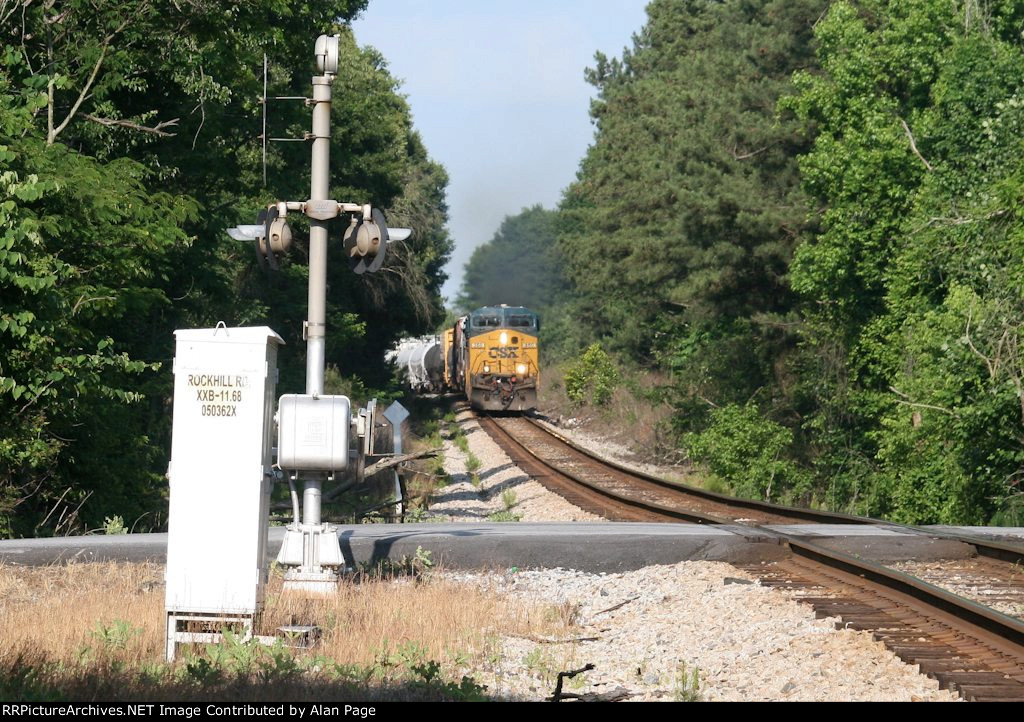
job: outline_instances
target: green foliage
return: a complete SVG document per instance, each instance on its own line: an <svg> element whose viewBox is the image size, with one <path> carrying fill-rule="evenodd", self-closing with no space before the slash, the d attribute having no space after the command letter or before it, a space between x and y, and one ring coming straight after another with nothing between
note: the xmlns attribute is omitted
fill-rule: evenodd
<svg viewBox="0 0 1024 722"><path fill-rule="evenodd" d="M124 649L134 639L142 635L144 629L133 627L130 623L123 620L115 620L108 625L98 623L89 636L98 641L102 651L107 652Z"/></svg>
<svg viewBox="0 0 1024 722"><path fill-rule="evenodd" d="M577 362L565 372L565 388L567 397L576 404L589 402L599 406L607 404L620 380L618 371L611 359L597 342L589 346Z"/></svg>
<svg viewBox="0 0 1024 722"><path fill-rule="evenodd" d="M444 464L445 460L443 456L439 455L430 460L428 467L428 473L432 474L438 481L441 487L450 483L450 477L445 469ZM437 441L440 441L439 436Z"/></svg>
<svg viewBox="0 0 1024 722"><path fill-rule="evenodd" d="M27 664L19 660L0 677L0 698L18 701L24 703L56 703L65 700L64 694L46 679L48 670L46 666Z"/></svg>
<svg viewBox="0 0 1024 722"><path fill-rule="evenodd" d="M878 1L835 4L816 29L822 73L797 75L798 94L785 103L814 127L814 149L800 160L806 189L822 204L821 234L799 248L792 267L792 285L809 299L804 347L817 353L799 372L807 447L824 450L813 460L836 502L908 522L982 523L1020 483L1024 448L1016 320L1020 313L1020 235L1014 220L1021 187L1020 88L1024 59L1010 6L955 6L932 0L898 3Z"/></svg>
<svg viewBox="0 0 1024 722"><path fill-rule="evenodd" d="M471 452L468 451L466 461L466 469L468 473L473 474L481 468L482 463L478 457Z"/></svg>
<svg viewBox="0 0 1024 722"><path fill-rule="evenodd" d="M192 657L186 661L181 675L184 680L192 682L201 687L208 687L220 683L224 677L224 671L222 667L205 657Z"/></svg>
<svg viewBox="0 0 1024 722"><path fill-rule="evenodd" d="M160 285L172 262L172 254L190 242L179 226L195 214L195 202L145 190L149 172L127 159L105 165L65 147L49 146L32 136L19 107L7 96L0 108L0 181L5 199L0 205L0 291L4 298L0 324L0 533L23 534L83 528L79 514L86 502L139 517L160 501L160 477L153 469L159 457L139 423L151 411L141 403L160 364L137 360L138 338L147 336L146 328L169 309L171 301ZM11 89L12 81L0 66L0 88Z"/></svg>
<svg viewBox="0 0 1024 722"><path fill-rule="evenodd" d="M105 517L103 529L105 535L116 535L127 534L128 530L124 523L124 519L120 516L116 516L112 517Z"/></svg>
<svg viewBox="0 0 1024 722"><path fill-rule="evenodd" d="M707 466L711 472L728 481L733 491L740 496L763 499L767 501L777 500L784 495L799 497L807 493L810 483L809 475L784 456L794 438L790 430L763 417L754 405L730 405L711 412L711 424L705 431L689 435L686 440L691 457Z"/></svg>
<svg viewBox="0 0 1024 722"><path fill-rule="evenodd" d="M425 523L443 521L443 517L438 517L431 514L427 508L421 506L417 506L407 510L403 517L403 523Z"/></svg>
<svg viewBox="0 0 1024 722"><path fill-rule="evenodd" d="M501 498L505 512L511 510L518 502L516 492L512 489L506 489L502 491Z"/></svg>
<svg viewBox="0 0 1024 722"><path fill-rule="evenodd" d="M348 102L334 105L334 167L332 197L371 202L389 211L390 222L415 228L412 239L390 246L386 272L354 279L341 258L331 258L327 362L364 380L334 378L341 388L385 385L378 353L402 334L429 330L441 315L439 291L451 243L446 230L445 171L431 160L412 126L410 111L377 51L358 47L344 23L365 7L365 0L316 0L293 7L271 0L230 4L152 0L66 0L55 14L39 3L0 7L0 26L18 25L0 44L0 347L0 537L69 532L100 527L105 514L140 520L142 530L164 525L173 329L197 326L267 324L281 332L289 346L280 360L282 392L301 389L305 363L301 331L306 305L302 223L296 227L297 247L274 276L260 271L251 248L227 241L222 229L251 219L270 199L307 197L308 148L297 144L270 145L266 188L258 141L264 52L270 59L270 95L308 95L311 40L322 32L341 32L344 68L334 87ZM298 135L308 128L308 109L299 103L276 103L270 113L270 135Z"/></svg>
<svg viewBox="0 0 1024 722"><path fill-rule="evenodd" d="M415 578L420 578L427 574L434 565L430 551L417 546L414 556L404 556L397 560L386 558L377 562L363 562L359 564L358 574L371 579L390 579L396 577L407 576Z"/></svg>
<svg viewBox="0 0 1024 722"><path fill-rule="evenodd" d="M976 523L1017 518L1024 470L1024 380L1019 318L1024 317L1024 239L1020 200L1024 187L1024 61L1018 4L908 0L684 3L656 0L648 6L648 22L619 60L600 56L588 76L599 92L592 110L598 133L558 211L559 247L574 297L548 318L570 352L598 338L629 363L656 365L670 377L658 394L674 411L674 431L716 477L744 495L795 499L909 522ZM581 362L566 375L566 394L579 404L590 394Z"/></svg>
<svg viewBox="0 0 1024 722"><path fill-rule="evenodd" d="M788 313L793 300L784 277L792 250L807 220L794 157L805 145L794 119L776 117L776 100L790 90L790 72L813 62L809 30L827 3L823 0L692 2L656 0L647 6L647 22L619 61L600 55L587 77L599 94L591 109L598 133L561 205L559 248L568 265L565 272L580 300L572 306L574 322L583 326L592 338L610 338L610 348L626 350L639 361L649 357L659 324L699 324L709 319Z"/></svg>
<svg viewBox="0 0 1024 722"><path fill-rule="evenodd" d="M681 702L692 702L701 700L699 668L695 666L689 671L685 662L681 662L678 667L675 679L674 678L673 697L674 701Z"/></svg>

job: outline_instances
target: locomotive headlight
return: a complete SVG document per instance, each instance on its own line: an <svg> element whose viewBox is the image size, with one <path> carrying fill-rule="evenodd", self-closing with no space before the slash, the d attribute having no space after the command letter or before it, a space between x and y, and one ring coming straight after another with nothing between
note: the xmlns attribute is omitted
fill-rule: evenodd
<svg viewBox="0 0 1024 722"><path fill-rule="evenodd" d="M507 345L508 341L508 334L504 332L502 332L499 337L501 346L502 345Z"/></svg>
<svg viewBox="0 0 1024 722"><path fill-rule="evenodd" d="M524 364L518 364L516 367L517 373L521 375L525 375L527 370L527 366Z"/></svg>
<svg viewBox="0 0 1024 722"><path fill-rule="evenodd" d="M487 364L486 363L483 367L484 373L490 373L490 366Z"/></svg>

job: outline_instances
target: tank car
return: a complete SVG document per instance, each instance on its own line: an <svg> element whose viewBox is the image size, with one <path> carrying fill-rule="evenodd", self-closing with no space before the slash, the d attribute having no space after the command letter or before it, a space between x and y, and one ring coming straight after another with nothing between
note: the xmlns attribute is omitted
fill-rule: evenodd
<svg viewBox="0 0 1024 722"><path fill-rule="evenodd" d="M402 339L394 349L385 354L385 359L393 364L399 369L406 386L415 393L440 392L444 385L444 360L439 337L429 336L427 337Z"/></svg>

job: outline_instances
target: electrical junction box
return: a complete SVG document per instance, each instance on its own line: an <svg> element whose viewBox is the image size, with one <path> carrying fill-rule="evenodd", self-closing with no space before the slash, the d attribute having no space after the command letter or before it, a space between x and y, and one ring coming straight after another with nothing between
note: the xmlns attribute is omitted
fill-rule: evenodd
<svg viewBox="0 0 1024 722"><path fill-rule="evenodd" d="M280 398L278 416L278 465L282 470L297 471L317 471L332 472L346 469L349 461L349 444L351 420L350 400L343 396L284 395Z"/></svg>
<svg viewBox="0 0 1024 722"><path fill-rule="evenodd" d="M272 477L272 422L277 376L277 351L283 340L270 328L221 328L176 331L171 461L168 474L170 489L168 546L166 570L166 608L169 615L187 613L253 615L261 608L268 569L266 550Z"/></svg>

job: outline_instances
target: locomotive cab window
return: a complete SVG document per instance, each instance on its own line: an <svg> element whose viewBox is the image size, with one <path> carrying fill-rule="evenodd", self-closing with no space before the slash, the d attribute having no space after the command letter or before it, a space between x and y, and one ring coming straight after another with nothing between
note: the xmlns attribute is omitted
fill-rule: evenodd
<svg viewBox="0 0 1024 722"><path fill-rule="evenodd" d="M501 325L501 319L500 315L481 315L472 317L472 326L478 328L488 328L486 327L496 328Z"/></svg>
<svg viewBox="0 0 1024 722"><path fill-rule="evenodd" d="M511 314L509 317L507 326L514 328L533 328L534 326L535 320L533 316L521 314Z"/></svg>

